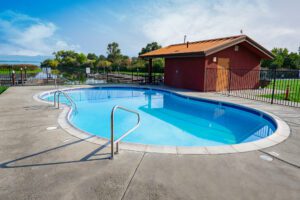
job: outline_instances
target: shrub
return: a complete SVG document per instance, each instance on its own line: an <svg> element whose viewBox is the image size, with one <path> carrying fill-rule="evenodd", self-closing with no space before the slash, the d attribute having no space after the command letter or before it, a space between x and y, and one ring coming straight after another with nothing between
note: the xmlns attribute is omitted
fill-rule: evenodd
<svg viewBox="0 0 300 200"><path fill-rule="evenodd" d="M16 71L20 71L21 68L25 69L25 66L27 70L32 70L30 71L37 70L40 68L36 65L28 64L12 64L14 65L6 64L0 64L0 70L7 70L11 69Z"/></svg>

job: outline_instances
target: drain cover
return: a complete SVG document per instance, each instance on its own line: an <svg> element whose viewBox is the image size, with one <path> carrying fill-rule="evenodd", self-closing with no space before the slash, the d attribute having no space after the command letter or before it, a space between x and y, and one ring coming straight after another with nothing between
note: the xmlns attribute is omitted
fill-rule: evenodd
<svg viewBox="0 0 300 200"><path fill-rule="evenodd" d="M262 160L269 161L269 162L273 161L273 158L271 156L265 155L260 155L260 157Z"/></svg>
<svg viewBox="0 0 300 200"><path fill-rule="evenodd" d="M274 151L272 151L268 153L271 154L273 156L278 157L279 155L280 154Z"/></svg>
<svg viewBox="0 0 300 200"><path fill-rule="evenodd" d="M58 128L56 127L48 127L46 128L49 132L49 130L56 130Z"/></svg>

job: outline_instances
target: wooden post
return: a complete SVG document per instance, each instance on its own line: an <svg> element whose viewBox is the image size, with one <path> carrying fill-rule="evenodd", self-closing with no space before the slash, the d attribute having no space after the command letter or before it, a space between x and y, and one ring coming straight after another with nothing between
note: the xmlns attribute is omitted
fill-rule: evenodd
<svg viewBox="0 0 300 200"><path fill-rule="evenodd" d="M12 85L15 85L15 78L16 80L15 72L16 71L12 70Z"/></svg>
<svg viewBox="0 0 300 200"><path fill-rule="evenodd" d="M27 69L26 65L24 70L25 82L27 79Z"/></svg>
<svg viewBox="0 0 300 200"><path fill-rule="evenodd" d="M21 84L23 87L23 69L22 68L20 69L21 73Z"/></svg>
<svg viewBox="0 0 300 200"><path fill-rule="evenodd" d="M151 84L152 82L152 60L150 57L149 61L148 70L148 83Z"/></svg>

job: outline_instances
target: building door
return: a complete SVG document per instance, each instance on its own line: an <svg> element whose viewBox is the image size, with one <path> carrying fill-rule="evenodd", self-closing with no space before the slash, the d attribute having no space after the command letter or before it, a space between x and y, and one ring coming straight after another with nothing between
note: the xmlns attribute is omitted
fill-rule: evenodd
<svg viewBox="0 0 300 200"><path fill-rule="evenodd" d="M228 89L229 69L229 63L230 59L228 58L218 58L217 67L217 72L216 87L216 91L223 91Z"/></svg>

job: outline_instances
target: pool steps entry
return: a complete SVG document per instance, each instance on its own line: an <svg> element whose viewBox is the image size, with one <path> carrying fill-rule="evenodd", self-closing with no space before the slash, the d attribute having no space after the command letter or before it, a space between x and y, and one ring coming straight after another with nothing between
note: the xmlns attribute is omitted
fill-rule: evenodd
<svg viewBox="0 0 300 200"><path fill-rule="evenodd" d="M56 103L57 103L57 107L59 110L60 106L60 98L59 98L62 93L71 104L72 107L73 105L76 113L77 111L77 106L76 104L68 94L60 90L58 90L54 92L54 107L56 107Z"/></svg>
<svg viewBox="0 0 300 200"><path fill-rule="evenodd" d="M115 105L112 110L111 113L111 142L110 140L111 146L111 159L115 158L114 157L114 154L119 152L119 142L128 135L138 128L140 124L140 114L137 112L118 105ZM114 114L117 109L123 110L137 115L137 122L135 126L126 132L120 137L116 140L114 138ZM60 102L59 98L62 93L71 104L72 107L73 105L76 113L77 111L77 106L76 104L68 94L60 90L58 90L54 92L54 106L56 109L56 103L57 105L58 110L60 106ZM114 145L116 145L116 152L114 152Z"/></svg>

